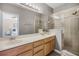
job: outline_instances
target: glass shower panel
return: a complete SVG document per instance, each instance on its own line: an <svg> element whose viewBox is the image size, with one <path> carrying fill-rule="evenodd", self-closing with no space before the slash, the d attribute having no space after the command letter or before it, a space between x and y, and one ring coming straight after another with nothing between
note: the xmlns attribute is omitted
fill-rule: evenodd
<svg viewBox="0 0 79 59"><path fill-rule="evenodd" d="M64 49L65 49L71 52L72 53L77 54L75 55L79 55L79 16L74 15L72 16L66 17L64 23Z"/></svg>

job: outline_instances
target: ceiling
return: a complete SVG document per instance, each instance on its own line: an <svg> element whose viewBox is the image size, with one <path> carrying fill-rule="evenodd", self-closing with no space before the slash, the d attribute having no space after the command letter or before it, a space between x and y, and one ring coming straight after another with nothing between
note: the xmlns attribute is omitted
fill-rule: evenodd
<svg viewBox="0 0 79 59"><path fill-rule="evenodd" d="M64 4L65 3L47 3L47 5L49 5L51 7L55 9L56 8Z"/></svg>
<svg viewBox="0 0 79 59"><path fill-rule="evenodd" d="M54 12L56 12L67 9L72 7L75 6L79 5L79 3L46 3L47 5L54 9Z"/></svg>

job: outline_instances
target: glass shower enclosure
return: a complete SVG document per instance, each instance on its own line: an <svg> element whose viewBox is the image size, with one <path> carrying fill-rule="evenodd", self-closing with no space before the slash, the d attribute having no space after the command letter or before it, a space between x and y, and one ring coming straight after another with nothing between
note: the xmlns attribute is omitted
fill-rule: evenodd
<svg viewBox="0 0 79 59"><path fill-rule="evenodd" d="M64 18L64 49L76 55L79 55L79 16L75 15L74 15Z"/></svg>

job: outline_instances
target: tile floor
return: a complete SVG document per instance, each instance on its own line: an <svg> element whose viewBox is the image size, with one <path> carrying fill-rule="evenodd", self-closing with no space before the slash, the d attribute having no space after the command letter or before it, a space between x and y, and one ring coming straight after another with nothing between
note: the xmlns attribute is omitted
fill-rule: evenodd
<svg viewBox="0 0 79 59"><path fill-rule="evenodd" d="M52 52L47 56L62 56L56 52Z"/></svg>

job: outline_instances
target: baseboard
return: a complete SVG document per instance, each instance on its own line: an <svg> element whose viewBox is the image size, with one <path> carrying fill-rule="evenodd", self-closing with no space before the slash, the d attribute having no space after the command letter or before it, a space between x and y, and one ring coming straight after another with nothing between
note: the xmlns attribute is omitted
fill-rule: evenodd
<svg viewBox="0 0 79 59"><path fill-rule="evenodd" d="M66 50L62 50L62 54L61 52L62 56L78 56Z"/></svg>
<svg viewBox="0 0 79 59"><path fill-rule="evenodd" d="M61 55L61 51L60 51L56 49L54 51Z"/></svg>
<svg viewBox="0 0 79 59"><path fill-rule="evenodd" d="M54 51L61 55L62 56L78 56L66 50L58 51L60 50L55 49Z"/></svg>

